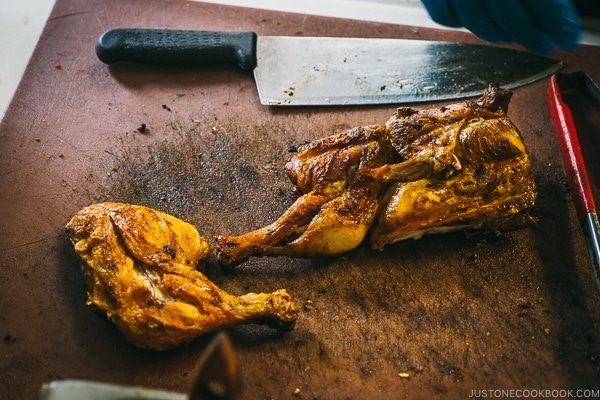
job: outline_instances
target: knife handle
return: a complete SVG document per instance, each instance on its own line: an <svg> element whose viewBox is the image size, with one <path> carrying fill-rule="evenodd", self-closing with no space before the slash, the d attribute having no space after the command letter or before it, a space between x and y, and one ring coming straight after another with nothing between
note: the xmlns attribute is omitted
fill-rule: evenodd
<svg viewBox="0 0 600 400"><path fill-rule="evenodd" d="M588 213L596 213L596 208L583 157L578 137L577 128L570 107L562 98L560 85L558 81L558 77L563 75L554 74L551 78L547 93L551 118L554 124L563 163L569 184L575 204L577 214L580 221L583 224L587 217Z"/></svg>
<svg viewBox="0 0 600 400"><path fill-rule="evenodd" d="M244 70L252 70L256 65L256 49L257 35L252 32L225 32L181 30L150 29L126 28L108 30L101 35L96 46L96 54L101 61L107 64L111 64L122 61L157 64L190 65L222 63L238 65Z"/></svg>

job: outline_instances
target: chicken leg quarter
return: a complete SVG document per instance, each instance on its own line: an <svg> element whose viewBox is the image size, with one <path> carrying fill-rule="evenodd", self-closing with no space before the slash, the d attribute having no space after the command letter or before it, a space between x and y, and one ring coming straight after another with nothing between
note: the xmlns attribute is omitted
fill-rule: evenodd
<svg viewBox="0 0 600 400"><path fill-rule="evenodd" d="M209 255L209 246L193 226L174 217L146 207L117 203L101 203L86 207L73 216L66 226L66 230L83 265L88 287L88 304L96 307L118 326L128 339L138 347L159 350L164 350L182 345L205 333L229 326L246 323L267 323L280 329L289 329L293 327L298 311L285 290L279 290L273 293L250 293L239 296L230 295L213 283L195 267Z"/></svg>
<svg viewBox="0 0 600 400"><path fill-rule="evenodd" d="M288 175L303 195L275 222L263 228L238 236L218 236L218 256L222 266L238 264L251 256L280 255L295 257L333 256L347 252L361 243L378 212L379 200L387 184L369 177L370 171L393 155L393 150L384 137L388 132L381 126L368 126L355 129L305 145L285 166Z"/></svg>

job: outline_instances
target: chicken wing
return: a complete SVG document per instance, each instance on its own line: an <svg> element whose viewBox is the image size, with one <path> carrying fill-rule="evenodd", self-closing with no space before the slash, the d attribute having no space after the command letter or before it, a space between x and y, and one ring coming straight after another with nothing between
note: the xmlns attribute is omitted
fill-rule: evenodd
<svg viewBox="0 0 600 400"><path fill-rule="evenodd" d="M159 350L164 350L182 345L207 332L238 324L256 322L269 324L280 329L291 329L297 317L297 308L285 290L279 290L273 293L250 293L240 296L233 296L220 289L195 267L209 255L209 246L192 225L174 217L147 207L118 203L101 203L86 207L73 216L66 226L66 230L83 265L88 288L87 304L96 307L115 323L130 341L138 347Z"/></svg>

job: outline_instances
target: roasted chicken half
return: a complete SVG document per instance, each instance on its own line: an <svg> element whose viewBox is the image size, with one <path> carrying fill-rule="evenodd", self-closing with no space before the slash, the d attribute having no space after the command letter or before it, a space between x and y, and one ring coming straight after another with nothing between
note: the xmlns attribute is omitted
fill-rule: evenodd
<svg viewBox="0 0 600 400"><path fill-rule="evenodd" d="M371 248L381 249L388 244L408 238L419 238L426 233L485 228L499 230L515 229L533 221L527 212L534 204L536 193L529 156L520 134L506 114L512 93L491 84L481 98L439 108L419 111L412 108L399 108L386 124L356 128L301 146L285 165L285 171L302 195L280 218L268 226L237 236L218 236L217 256L223 266L230 267L240 263L252 256L278 255L296 257L331 256L342 254L358 246L368 234Z"/></svg>
<svg viewBox="0 0 600 400"><path fill-rule="evenodd" d="M115 323L130 341L138 347L159 350L165 350L182 345L207 332L234 325L246 323L266 323L281 329L291 329L297 317L297 309L284 289L271 293L251 293L240 296L230 295L215 285L195 267L209 255L209 247L204 238L200 236L194 226L174 217L147 207L118 203L100 203L86 207L73 216L66 226L66 230L83 265L88 288L87 303L96 307Z"/></svg>

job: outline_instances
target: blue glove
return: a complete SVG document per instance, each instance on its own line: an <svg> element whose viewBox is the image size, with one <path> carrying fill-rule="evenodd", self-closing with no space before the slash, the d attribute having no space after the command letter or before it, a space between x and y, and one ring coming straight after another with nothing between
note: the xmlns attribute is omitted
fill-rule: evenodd
<svg viewBox="0 0 600 400"><path fill-rule="evenodd" d="M580 21L575 7L570 0L421 0L432 19L437 23L452 27L464 27L485 41L492 42L517 43L534 53L545 54L557 47L570 51L576 47L580 33Z"/></svg>

